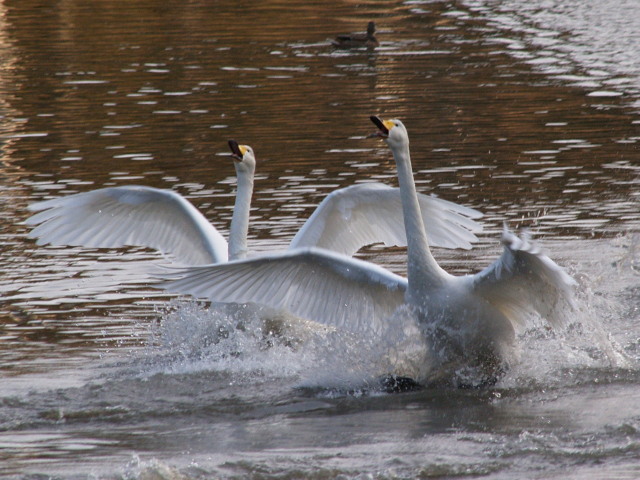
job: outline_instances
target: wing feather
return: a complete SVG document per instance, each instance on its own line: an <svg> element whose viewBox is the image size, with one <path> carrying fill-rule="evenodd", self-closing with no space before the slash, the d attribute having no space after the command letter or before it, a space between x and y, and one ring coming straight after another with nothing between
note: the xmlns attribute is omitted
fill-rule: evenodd
<svg viewBox="0 0 640 480"><path fill-rule="evenodd" d="M227 260L227 244L222 236L191 203L175 192L143 186L123 186L105 188L32 204L28 209L38 212L25 221L29 225L35 226L28 236L36 238L39 245L49 244L112 248L130 245L152 247L185 263L194 264L216 263Z"/></svg>
<svg viewBox="0 0 640 480"><path fill-rule="evenodd" d="M475 291L504 313L515 325L523 325L530 315L537 314L546 319L553 326L560 326L564 321L565 307L574 308L573 290L576 284L575 280L550 258L541 252L539 248L530 242L527 236L518 237L510 232L505 227L502 237L504 247L502 255L491 265L473 277L473 286Z"/></svg>
<svg viewBox="0 0 640 480"><path fill-rule="evenodd" d="M321 249L312 248L292 250L284 253L215 265L188 267L167 275L163 287L172 292L192 295L218 302L253 302L288 311L303 318L356 332L374 328L390 316L404 301L406 279L375 265Z"/></svg>
<svg viewBox="0 0 640 480"><path fill-rule="evenodd" d="M361 247L376 243L382 243L388 246L407 246L403 217L400 190L380 183L363 183L334 191L324 199L292 240L289 248L319 247L335 251L350 256L357 252ZM475 220L482 216L480 212L433 196L419 195L419 200L430 244L437 247L470 249L472 243L477 241L476 234L483 229Z"/></svg>

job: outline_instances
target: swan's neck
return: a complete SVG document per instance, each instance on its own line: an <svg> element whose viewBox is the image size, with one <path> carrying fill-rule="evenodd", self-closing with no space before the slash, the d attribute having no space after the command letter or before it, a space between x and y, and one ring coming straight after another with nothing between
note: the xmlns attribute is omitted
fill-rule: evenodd
<svg viewBox="0 0 640 480"><path fill-rule="evenodd" d="M447 275L437 263L430 250L420 208L413 175L408 144L396 149L392 149L397 166L407 241L408 281L408 293L419 298L423 296L420 292L424 291L440 285L446 280Z"/></svg>
<svg viewBox="0 0 640 480"><path fill-rule="evenodd" d="M229 260L244 259L247 255L247 241L251 200L253 189L253 175L246 172L237 171L237 188L236 197L230 230L228 248Z"/></svg>

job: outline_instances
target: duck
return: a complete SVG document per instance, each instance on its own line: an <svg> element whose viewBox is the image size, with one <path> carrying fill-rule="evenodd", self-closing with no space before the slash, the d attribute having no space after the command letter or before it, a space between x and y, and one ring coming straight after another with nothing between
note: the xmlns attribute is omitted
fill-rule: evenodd
<svg viewBox="0 0 640 480"><path fill-rule="evenodd" d="M374 137L383 139L391 150L397 169L407 247L407 277L400 276L376 264L317 247L307 247L216 265L195 266L177 269L166 274L160 287L170 292L191 295L212 301L255 302L290 312L294 315L360 336L373 336L372 341L384 342L386 335L409 327L420 336L424 350L420 366L409 372L387 372L393 378L409 379L425 386L444 385L481 387L495 384L515 361L516 330L525 326L532 317L542 317L555 329L564 324L569 311L575 307L573 293L576 283L570 275L528 239L526 235L517 236L505 226L501 235L502 253L496 260L478 273L456 276L447 272L438 264L431 251L427 231L428 221L422 217L412 169L407 129L399 119L385 120L373 115L371 120L377 128Z"/></svg>
<svg viewBox="0 0 640 480"><path fill-rule="evenodd" d="M338 35L332 42L332 46L339 48L354 48L361 47L374 48L380 45L374 34L375 32L375 22L373 21L368 22L368 23L366 32L362 32Z"/></svg>
<svg viewBox="0 0 640 480"><path fill-rule="evenodd" d="M128 185L102 188L34 203L27 208L35 213L24 222L33 229L27 234L39 245L65 245L98 248L116 248L126 246L141 246L155 249L179 263L190 265L216 264L244 258L248 255L247 240L256 165L256 157L253 148L229 139L229 146L237 175L237 189L228 242L197 208L181 195L171 190L138 185ZM364 245L379 243L389 246L406 246L405 230L402 224L400 196L398 188L375 182L353 185L335 190L324 199L292 239L289 248L316 246L353 256ZM482 227L476 220L483 216L479 211L430 195L419 195L421 212L433 225L430 240L439 247L470 249Z"/></svg>

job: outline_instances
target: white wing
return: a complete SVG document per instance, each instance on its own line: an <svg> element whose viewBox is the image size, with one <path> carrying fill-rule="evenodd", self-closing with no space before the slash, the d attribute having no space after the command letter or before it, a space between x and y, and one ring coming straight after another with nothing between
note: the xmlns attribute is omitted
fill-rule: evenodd
<svg viewBox="0 0 640 480"><path fill-rule="evenodd" d="M321 249L305 248L272 255L215 265L190 267L177 270L162 287L172 292L192 295L219 302L257 303L284 310L303 318L355 332L376 329L404 302L405 279L373 264Z"/></svg>
<svg viewBox="0 0 640 480"><path fill-rule="evenodd" d="M550 258L543 253L525 237L520 238L508 231L505 226L502 237L504 249L500 258L484 270L472 277L474 290L500 310L515 324L522 325L532 313L536 313L550 322L554 327L563 322L562 310L566 306L574 308L573 288L576 284L575 280Z"/></svg>
<svg viewBox="0 0 640 480"><path fill-rule="evenodd" d="M400 190L380 183L363 183L337 190L328 195L321 203L292 240L289 248L312 247L320 247L351 256L364 246L376 243L382 243L388 246L406 246L407 242L403 218ZM473 220L483 216L480 212L433 196L419 195L419 200L429 242L433 246L448 248L471 248L471 243L479 239L473 234L481 231L483 227Z"/></svg>
<svg viewBox="0 0 640 480"><path fill-rule="evenodd" d="M28 234L32 238L37 238L39 246L46 244L112 248L128 245L152 247L162 252L171 254L184 263L199 264L223 262L227 260L227 243L222 236L191 203L175 192L142 186L124 186L101 189L36 203L29 206L30 210L40 212L27 219L26 224L37 226Z"/></svg>

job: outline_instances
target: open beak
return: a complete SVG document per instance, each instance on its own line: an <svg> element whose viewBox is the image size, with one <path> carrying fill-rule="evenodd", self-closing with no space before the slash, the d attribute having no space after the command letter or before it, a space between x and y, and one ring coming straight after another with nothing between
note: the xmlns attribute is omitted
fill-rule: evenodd
<svg viewBox="0 0 640 480"><path fill-rule="evenodd" d="M242 146L237 143L237 141L233 140L229 140L228 142L232 155L233 159L237 161L242 161L244 153L246 153L246 149Z"/></svg>
<svg viewBox="0 0 640 480"><path fill-rule="evenodd" d="M375 116L370 116L370 119L378 129L378 131L374 133L369 135L368 138L372 138L376 137L383 138L387 138L389 134L389 130L383 121L379 117Z"/></svg>

